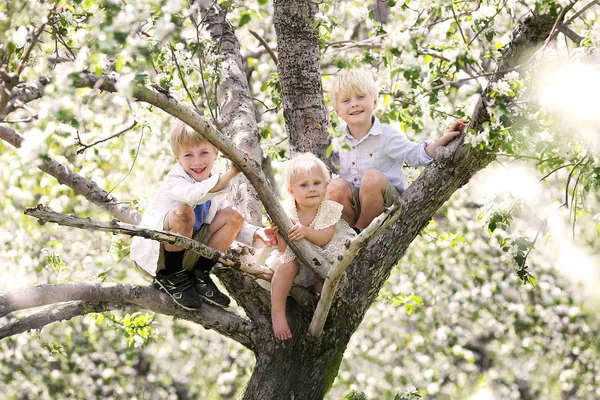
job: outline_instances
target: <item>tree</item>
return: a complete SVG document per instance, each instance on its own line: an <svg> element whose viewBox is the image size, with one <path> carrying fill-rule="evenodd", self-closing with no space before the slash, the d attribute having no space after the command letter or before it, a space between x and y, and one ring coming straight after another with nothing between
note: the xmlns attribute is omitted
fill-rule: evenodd
<svg viewBox="0 0 600 400"><path fill-rule="evenodd" d="M20 28L17 19L3 22L16 34L3 48L3 92L0 101L0 116L33 119L16 126L27 132L27 140L6 124L0 125L0 137L31 158L33 149L43 154L40 168L125 223L136 223L140 216L131 204L124 205L95 184L63 166L81 164L72 148L62 152L59 137L73 136L83 152L99 151L95 144L84 145L84 132L127 123L132 128L117 130L120 138L131 129L146 130L160 129L164 123L150 118L160 109L198 129L244 172L257 194L241 183L235 195L250 220L259 221L258 196L270 217L284 230L289 225L258 162L261 158L257 139L270 133L259 131L247 78L253 67L244 66L234 29L227 19L227 6L199 1L185 8L175 3L117 6L111 3L50 4ZM466 51L453 62L439 53L432 52L439 43L425 48L423 37L411 38L407 46L430 62L429 74L422 79L420 66L392 67L403 54L401 46L377 57L365 52L363 61L392 69L391 76L403 75L410 87L392 87L386 98L392 103L386 116L420 131L418 110L405 104L420 95L433 104L452 97L457 90L446 83L450 80L460 91L463 81L454 79L459 72L487 77L488 83L471 113L469 132L436 155L436 163L425 170L402 195L402 207L387 220L392 224L364 248L346 270L345 279L334 298L327 320L325 328L308 334L315 309L312 297L299 289L287 308L296 338L292 343L276 343L271 334L268 293L259 288L252 274L260 273L244 263L245 273L233 267L219 272L219 278L243 310L245 317L206 305L197 314L179 309L154 289L127 284L80 283L38 286L23 290L6 292L0 297L1 315L28 307L73 301L8 324L0 329L4 337L82 314L134 307L194 321L233 339L253 351L257 361L243 398L322 398L331 387L349 341L396 264L429 221L454 192L501 154L512 154L524 144L521 136L507 137L519 127L533 125L514 105L525 80L505 77L513 70L526 75L525 66L540 56L531 49L546 48L558 30L576 35L565 21L568 12L575 16L574 3L563 5L539 3L535 12L523 17L498 58L476 60ZM272 102L281 101L291 150L311 151L325 158L328 152L327 115L322 94L320 49L330 46L325 39L335 28L335 21L321 18L316 3L275 1L273 18L277 39L279 77L262 84L272 92ZM416 19L415 24L426 30L447 18L453 20L446 34L463 40L467 48L475 40L490 51L481 34L491 43L495 16L474 23L465 33L459 19L473 9L468 5L435 6ZM588 184L587 193L596 185L594 175L597 162L585 157L573 164L569 178L579 169L572 198ZM516 240L504 244L517 248L514 256L521 279L536 284L525 261L535 241ZM326 275L306 243L300 243L294 251L320 276ZM95 121L89 111L99 109L120 116L119 107L128 107L130 116L120 121ZM66 92L70 101L89 107L86 115L68 107L49 107L44 98L61 99ZM252 19L254 14L232 5L241 27ZM540 165L553 169L567 164L562 156ZM385 37L385 25L374 23L372 38ZM236 257L218 255L225 265L240 266ZM13 17L20 5L11 2L4 13ZM507 221L494 216L490 221L490 230ZM106 229L131 228L116 222L107 224ZM158 165L154 174L154 183L167 166ZM108 170L101 156L93 157L100 167ZM468 110L458 105L454 113L465 115ZM373 43L359 42L349 45L378 47ZM79 210L76 205L67 205L63 211ZM29 37L29 41L18 41L18 35ZM547 148L539 148L540 161ZM40 215L42 221L49 221L49 215ZM431 85L420 93L424 82ZM401 10L411 11L406 3ZM333 60L343 67L345 61Z"/></svg>

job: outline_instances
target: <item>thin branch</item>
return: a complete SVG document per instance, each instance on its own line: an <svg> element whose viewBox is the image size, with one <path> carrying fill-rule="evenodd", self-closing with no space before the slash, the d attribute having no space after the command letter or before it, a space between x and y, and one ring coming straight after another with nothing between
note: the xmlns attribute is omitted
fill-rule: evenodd
<svg viewBox="0 0 600 400"><path fill-rule="evenodd" d="M34 47L37 43L38 40L46 25L45 22L34 34L30 43L28 47L24 53L20 61L16 71L16 76L19 77L23 71ZM49 15L48 19L51 17Z"/></svg>
<svg viewBox="0 0 600 400"><path fill-rule="evenodd" d="M187 85L176 56L175 53L174 48L171 43L170 45L169 43L170 52L171 50L172 57L177 69L179 76L180 79L185 90L188 95L193 106L197 113L200 114L200 110L196 104L193 97L189 91Z"/></svg>
<svg viewBox="0 0 600 400"><path fill-rule="evenodd" d="M271 57L275 65L277 65L278 61L277 57L266 41L259 34L253 30L250 29L249 31L261 44L264 47Z"/></svg>
<svg viewBox="0 0 600 400"><path fill-rule="evenodd" d="M78 132L77 137L75 145L82 147L81 149L77 150L77 154L82 154L86 150L96 145L110 140L114 138L118 137L127 132L135 128L137 124L137 121L133 121L133 122L130 126L111 136L104 139L99 140L89 145L82 143Z"/></svg>
<svg viewBox="0 0 600 400"><path fill-rule="evenodd" d="M546 179L551 175L561 169L571 166L575 165L575 163L570 163L558 167L554 169L540 179L538 182L541 182Z"/></svg>
<svg viewBox="0 0 600 400"><path fill-rule="evenodd" d="M461 26L459 21L457 17L452 3L450 6L454 20L459 30L459 31L464 43L467 44L467 48L470 43L471 42L467 43L467 40L464 34Z"/></svg>
<svg viewBox="0 0 600 400"><path fill-rule="evenodd" d="M140 137L132 164L130 168L123 178L110 190L109 189L108 194L112 193L125 179L129 176L133 169L137 160L137 159L144 135L144 130L142 126Z"/></svg>
<svg viewBox="0 0 600 400"><path fill-rule="evenodd" d="M566 185L565 190L565 201L563 205L567 208L568 208L569 190L570 182L575 171L583 162L583 161L587 159L587 155L582 158L582 159L578 161L570 172L568 176Z"/></svg>
<svg viewBox="0 0 600 400"><path fill-rule="evenodd" d="M537 55L544 52L546 48L552 40L556 37L557 29L563 19L565 14L574 6L577 1L576 0L564 7L562 9L555 21L551 31L549 35L546 39L544 43L539 50L536 51L535 55Z"/></svg>
<svg viewBox="0 0 600 400"><path fill-rule="evenodd" d="M488 19L484 26L479 29L471 40L467 43L467 47L469 47L476 38L480 35L483 30L487 28L491 21L495 19L495 18L505 6L508 0L505 0L501 7L499 7L499 8L493 16Z"/></svg>
<svg viewBox="0 0 600 400"><path fill-rule="evenodd" d="M158 313L192 321L200 324L207 329L213 329L218 332L237 341L247 347L252 348L253 344L252 338L253 326L251 322L233 313L219 307L203 304L199 309L191 311L181 308L166 294L150 286L139 286L134 284L89 282L41 285L11 290L0 294L0 315L5 315L14 311L54 304L62 302L83 301L74 304L42 311L24 320L0 328L0 339L16 333L31 329L38 329L52 322L91 312L101 312L110 309L123 308L125 304L131 304ZM108 302L108 305L96 304Z"/></svg>
<svg viewBox="0 0 600 400"><path fill-rule="evenodd" d="M195 24L196 28L196 33L197 45L199 50L198 59L201 80L203 88L206 108L209 110L213 123L217 123L216 115L215 114L210 106L209 95L204 77L204 72L202 60L204 55L201 44L199 31L200 25L204 19L204 16L199 23L195 23L195 18L191 15L191 21Z"/></svg>
<svg viewBox="0 0 600 400"><path fill-rule="evenodd" d="M579 46L581 42L584 38L563 24L563 25L559 26L558 29L559 32L563 33L564 37L569 39L575 43ZM568 47L567 45L567 49L568 51Z"/></svg>
<svg viewBox="0 0 600 400"><path fill-rule="evenodd" d="M133 225L125 223L121 223L115 220L109 222L95 221L88 218L82 218L75 216L69 216L54 212L52 209L39 205L35 208L27 208L23 214L37 218L42 225L48 222L56 223L63 226L102 231L141 237L156 240L162 243L174 245L197 253L204 257L220 263L227 267L233 268L258 277L265 280L270 281L273 272L268 268L240 261L233 256L218 251L212 248L184 236L174 233L143 228Z"/></svg>
<svg viewBox="0 0 600 400"><path fill-rule="evenodd" d="M78 194L82 195L92 203L104 209L117 218L125 222L136 224L141 220L141 216L138 211L133 208L129 204L125 205L120 202L101 188L94 182L83 177L74 172L67 167L47 157L37 166L40 170L56 178L58 182L67 186L74 190ZM20 148L25 138L12 129L5 126L0 125L0 138L15 147Z"/></svg>
<svg viewBox="0 0 600 400"><path fill-rule="evenodd" d="M582 8L582 9L578 11L572 16L563 23L563 26L567 26L569 25L576 19L584 13L590 8L595 5L600 5L600 0L593 0Z"/></svg>
<svg viewBox="0 0 600 400"><path fill-rule="evenodd" d="M381 232L397 220L403 213L403 207L400 198L396 198L396 201L390 209L386 209L377 217L371 222L369 226L350 242L347 249L330 270L323 287L321 298L318 304L310 325L310 332L312 336L317 337L321 336L329 311L333 302L336 291L344 272L362 249L374 238Z"/></svg>
<svg viewBox="0 0 600 400"><path fill-rule="evenodd" d="M575 239L575 226L577 218L577 191L579 183L581 177L584 172L583 168L579 173L574 186L573 189L572 202L571 200L572 206L573 218L572 231L572 235L574 241Z"/></svg>

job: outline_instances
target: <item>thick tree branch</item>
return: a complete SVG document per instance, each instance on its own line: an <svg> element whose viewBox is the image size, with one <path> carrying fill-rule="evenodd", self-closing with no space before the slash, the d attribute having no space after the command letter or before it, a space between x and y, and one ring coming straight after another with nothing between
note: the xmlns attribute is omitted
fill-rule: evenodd
<svg viewBox="0 0 600 400"><path fill-rule="evenodd" d="M12 112L16 109L34 100L41 98L43 94L44 88L50 81L47 77L42 77L33 84L30 85L24 84L17 85L12 91L7 105L4 111L0 112L0 121L2 121Z"/></svg>
<svg viewBox="0 0 600 400"><path fill-rule="evenodd" d="M83 301L83 313L94 312L99 306L92 306L90 311L85 310L86 302L96 303L101 302L117 303L113 308L118 308L119 303L131 304L158 313L188 320L198 323L208 329L212 329L250 348L253 346L251 322L221 308L205 304L199 310L189 311L180 307L167 295L151 287L145 287L129 284L80 282L71 284L39 285L11 290L0 294L0 316L19 310L70 301ZM50 323L64 318L52 317L52 312L43 312L31 321L39 324L45 322ZM0 339L7 336L4 330L8 333L15 328L3 327L0 331ZM70 313L75 313L80 309L71 309Z"/></svg>
<svg viewBox="0 0 600 400"><path fill-rule="evenodd" d="M47 158L37 167L42 171L56 178L58 182L67 186L74 190L78 194L82 195L92 203L104 209L120 220L128 223L137 224L141 220L141 216L135 209L128 205L120 203L116 198L110 195L102 189L94 182L88 180L72 171L67 167L51 159ZM25 138L13 130L0 124L0 138L15 147L20 148Z"/></svg>
<svg viewBox="0 0 600 400"><path fill-rule="evenodd" d="M35 208L29 208L24 211L25 215L32 216L39 219L40 224L48 222L56 223L60 225L84 229L96 230L121 234L132 236L138 236L159 241L160 242L191 250L201 255L225 266L237 269L265 280L270 281L272 275L272 271L265 267L254 265L240 261L233 256L223 253L184 236L174 233L143 228L129 224L121 223L116 220L108 222L95 221L88 218L81 218L70 215L69 216L57 213L47 207L39 205Z"/></svg>
<svg viewBox="0 0 600 400"><path fill-rule="evenodd" d="M383 213L373 220L369 226L350 242L346 251L332 267L324 283L321 298L312 319L310 327L310 332L312 336L317 337L321 336L323 329L325 323L339 283L345 271L361 250L375 237L399 218L402 214L402 204L400 198L397 198L395 204L389 209L384 209Z"/></svg>

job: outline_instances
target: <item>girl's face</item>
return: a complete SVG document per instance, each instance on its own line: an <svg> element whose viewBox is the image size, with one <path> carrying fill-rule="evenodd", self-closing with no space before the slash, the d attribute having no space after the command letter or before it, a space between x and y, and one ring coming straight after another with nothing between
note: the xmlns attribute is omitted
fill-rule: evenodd
<svg viewBox="0 0 600 400"><path fill-rule="evenodd" d="M313 166L310 171L304 172L292 177L288 190L289 194L294 198L298 207L307 208L318 208L318 207L325 197L327 185L328 183L321 171L317 166Z"/></svg>

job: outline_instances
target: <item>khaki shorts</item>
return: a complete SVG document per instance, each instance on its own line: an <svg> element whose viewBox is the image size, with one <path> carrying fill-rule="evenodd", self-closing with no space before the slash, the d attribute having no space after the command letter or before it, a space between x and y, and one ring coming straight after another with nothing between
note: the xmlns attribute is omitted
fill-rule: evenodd
<svg viewBox="0 0 600 400"><path fill-rule="evenodd" d="M384 191L384 207L392 207L395 197L400 195L396 188L392 185L390 181L386 177L386 187ZM352 183L348 182L352 192L352 196L351 205L355 213L356 219L358 219L361 213L360 196L359 198L360 189L353 185Z"/></svg>
<svg viewBox="0 0 600 400"><path fill-rule="evenodd" d="M193 234L192 239L193 239L205 245L207 245L211 235L210 224L202 224L201 228ZM195 267L196 263L201 256L198 253L185 249L182 265L184 269L191 270ZM164 244L160 243L159 259L157 265L157 272L165 268L164 263ZM168 223L168 215L164 217L163 224L163 230L167 231L171 230Z"/></svg>

